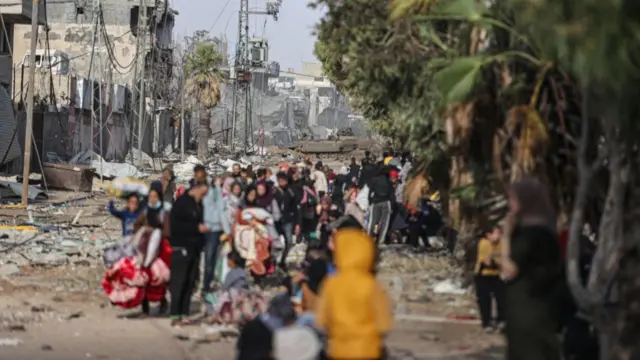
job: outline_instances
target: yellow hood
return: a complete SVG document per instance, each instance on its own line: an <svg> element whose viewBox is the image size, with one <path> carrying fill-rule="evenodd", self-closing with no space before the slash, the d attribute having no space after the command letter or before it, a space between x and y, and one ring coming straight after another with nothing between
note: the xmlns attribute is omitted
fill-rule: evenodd
<svg viewBox="0 0 640 360"><path fill-rule="evenodd" d="M392 316L387 296L371 272L375 258L375 247L373 241L364 231L355 229L342 229L337 232L335 238L335 261L338 272L326 279L321 288L316 309L316 325L327 332L328 340L327 354L329 358L342 359L377 359L382 357L383 337L392 327Z"/></svg>
<svg viewBox="0 0 640 360"><path fill-rule="evenodd" d="M369 273L373 267L375 256L375 250L373 241L363 230L353 229L344 229L337 231L335 237L335 263L338 271L352 270Z"/></svg>

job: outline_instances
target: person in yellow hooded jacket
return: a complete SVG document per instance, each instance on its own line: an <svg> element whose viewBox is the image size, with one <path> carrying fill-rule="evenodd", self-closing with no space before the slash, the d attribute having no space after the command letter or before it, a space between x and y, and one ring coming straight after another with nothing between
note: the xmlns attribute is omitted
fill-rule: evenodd
<svg viewBox="0 0 640 360"><path fill-rule="evenodd" d="M337 269L335 274L326 278L320 290L316 306L316 325L326 333L328 342L327 355L330 360L373 360L383 358L384 349L384 337L392 328L392 316L388 296L377 281L373 272L375 259L375 250L373 240L361 229L348 228L337 231L334 238L335 244L334 260Z"/></svg>

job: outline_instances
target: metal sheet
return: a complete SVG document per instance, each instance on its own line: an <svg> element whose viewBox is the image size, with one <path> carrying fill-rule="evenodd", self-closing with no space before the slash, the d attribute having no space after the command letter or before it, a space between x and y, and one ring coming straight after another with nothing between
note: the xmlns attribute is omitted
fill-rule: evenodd
<svg viewBox="0 0 640 360"><path fill-rule="evenodd" d="M16 130L17 126L17 122L13 110L11 99L6 90L2 87L0 87L0 165L5 164L11 161L18 159L22 154Z"/></svg>
<svg viewBox="0 0 640 360"><path fill-rule="evenodd" d="M2 194L1 198L13 198L22 196L22 184L17 182L0 181L0 190ZM39 188L29 184L28 189L28 200L44 199L48 199L47 193L43 190Z"/></svg>

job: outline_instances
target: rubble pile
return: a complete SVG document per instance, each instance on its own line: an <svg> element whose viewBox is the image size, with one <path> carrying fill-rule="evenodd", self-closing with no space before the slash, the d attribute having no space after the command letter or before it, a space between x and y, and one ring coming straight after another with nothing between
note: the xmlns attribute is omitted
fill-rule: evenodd
<svg viewBox="0 0 640 360"><path fill-rule="evenodd" d="M0 230L0 277L19 274L22 267L28 266L33 267L55 267L67 265L86 266L96 266L102 264L102 249L111 243L111 239L97 238L95 234L80 228L70 228L68 229L60 229L55 232L37 232L22 230Z"/></svg>

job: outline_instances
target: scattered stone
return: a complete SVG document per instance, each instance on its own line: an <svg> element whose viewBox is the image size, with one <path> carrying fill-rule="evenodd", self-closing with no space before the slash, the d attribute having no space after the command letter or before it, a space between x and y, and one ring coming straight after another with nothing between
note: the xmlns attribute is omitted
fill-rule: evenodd
<svg viewBox="0 0 640 360"><path fill-rule="evenodd" d="M23 324L12 324L7 326L7 330L11 332L25 332L26 330L26 326Z"/></svg>
<svg viewBox="0 0 640 360"><path fill-rule="evenodd" d="M50 253L43 256L38 256L32 263L32 265L48 267L52 267L66 265L68 261L66 254L59 252L54 253Z"/></svg>
<svg viewBox="0 0 640 360"><path fill-rule="evenodd" d="M187 334L183 333L178 333L174 334L174 336L175 338L181 341L188 341L190 338L191 337Z"/></svg>
<svg viewBox="0 0 640 360"><path fill-rule="evenodd" d="M427 303L433 301L425 294L415 293L417 294L409 294L406 299L408 302L415 303Z"/></svg>
<svg viewBox="0 0 640 360"><path fill-rule="evenodd" d="M80 318L84 316L84 312L80 311L72 313L65 317L66 320L70 320Z"/></svg>
<svg viewBox="0 0 640 360"><path fill-rule="evenodd" d="M14 275L20 273L20 270L17 264L7 264L5 265L0 266L0 277L9 276Z"/></svg>
<svg viewBox="0 0 640 360"><path fill-rule="evenodd" d="M0 338L0 347L17 347L18 345L22 343L23 342L19 339L15 338Z"/></svg>
<svg viewBox="0 0 640 360"><path fill-rule="evenodd" d="M73 248L78 247L81 243L75 240L64 240L60 242L60 246L65 247L69 247Z"/></svg>
<svg viewBox="0 0 640 360"><path fill-rule="evenodd" d="M432 342L436 342L440 340L440 339L436 334L428 332L426 332L419 335L419 337L423 340Z"/></svg>
<svg viewBox="0 0 640 360"><path fill-rule="evenodd" d="M51 345L45 344L41 346L41 350L46 351L52 351L53 349L53 347Z"/></svg>
<svg viewBox="0 0 640 360"><path fill-rule="evenodd" d="M39 313L53 311L53 308L50 307L46 305L41 305L35 306L35 305L31 307L31 311L35 313Z"/></svg>

